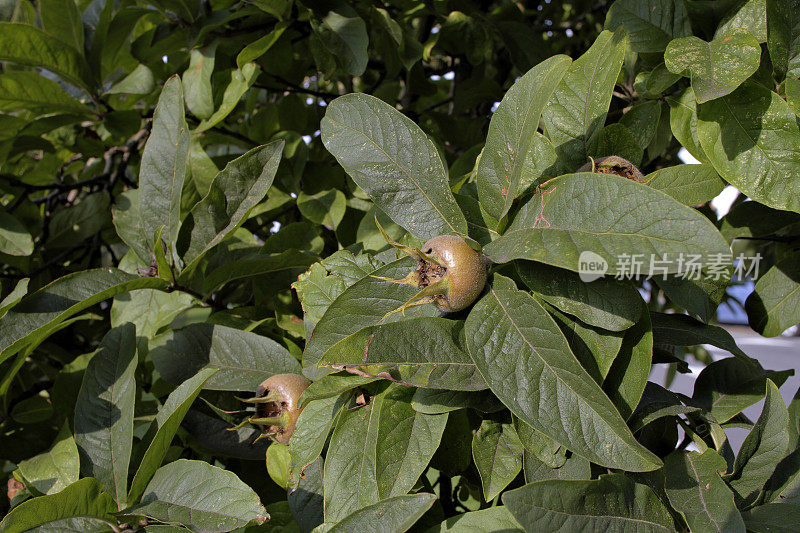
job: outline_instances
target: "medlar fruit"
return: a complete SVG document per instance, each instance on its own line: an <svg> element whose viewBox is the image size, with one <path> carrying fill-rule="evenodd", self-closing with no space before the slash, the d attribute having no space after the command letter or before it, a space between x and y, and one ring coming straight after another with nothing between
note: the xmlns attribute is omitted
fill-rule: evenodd
<svg viewBox="0 0 800 533"><path fill-rule="evenodd" d="M393 241L385 232L376 219L376 224L388 243L417 259L418 267L404 278L399 280L377 276L372 276L386 281L420 287L420 290L410 300L389 314L432 302L443 312L454 312L466 308L479 296L485 285L487 278L488 259L482 254L471 247L463 238L452 235L441 235L430 239L419 249L406 246Z"/></svg>
<svg viewBox="0 0 800 533"><path fill-rule="evenodd" d="M613 155L592 160L580 168L578 172L588 172L608 174L612 174L639 182L645 182L644 176L638 168L631 162L619 156Z"/></svg>
<svg viewBox="0 0 800 533"><path fill-rule="evenodd" d="M259 438L266 437L283 444L287 444L294 432L297 420L302 410L300 403L301 396L310 383L305 377L297 374L276 374L262 382L257 389L255 398L241 400L247 403L256 404L256 414L232 429L237 429L249 423L262 428L262 434Z"/></svg>

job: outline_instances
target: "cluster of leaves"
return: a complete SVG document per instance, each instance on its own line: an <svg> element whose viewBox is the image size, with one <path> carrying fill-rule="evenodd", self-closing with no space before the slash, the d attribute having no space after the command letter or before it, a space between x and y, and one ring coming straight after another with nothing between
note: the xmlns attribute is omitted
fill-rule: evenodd
<svg viewBox="0 0 800 533"><path fill-rule="evenodd" d="M654 280L602 278L587 284L577 275L581 251L591 250L616 270L618 255L643 253L644 265L683 254L725 258L732 250L762 254L762 273L745 305L753 329L772 337L800 320L800 2L783 0L618 0L614 2L466 2L229 0L0 0L0 278L0 460L10 484L3 531L236 530L545 530L622 529L631 523L651 531L765 531L777 525L793 528L800 513L800 399L786 407L777 389L791 373L765 370L713 322L734 269L729 260L701 279L686 279L672 266ZM413 247L438 234L459 234L480 246L493 263L489 283L474 307L445 316L431 304L391 314L417 291L379 278L401 278L416 265L387 245L375 221L399 242ZM303 396L304 409L289 445L268 444L248 425L228 432L249 414L236 397L280 373L302 373L313 381ZM653 364L687 372L689 355L705 363L691 398L647 381ZM644 170L643 181L576 171L592 158L621 155ZM719 221L707 205L729 183L743 193L731 212ZM750 429L738 454L732 450L726 429ZM717 345L734 356L711 363L701 344ZM741 412L763 399L763 413L754 423ZM681 147L702 162L679 165Z"/></svg>

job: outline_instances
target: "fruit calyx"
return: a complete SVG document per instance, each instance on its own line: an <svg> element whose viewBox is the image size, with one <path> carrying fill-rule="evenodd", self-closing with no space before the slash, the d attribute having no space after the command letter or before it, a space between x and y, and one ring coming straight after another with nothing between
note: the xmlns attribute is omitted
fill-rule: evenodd
<svg viewBox="0 0 800 533"><path fill-rule="evenodd" d="M242 399L243 402L256 405L256 414L229 430L236 430L248 424L260 427L263 433L256 440L263 438L268 438L283 444L287 444L294 432L297 420L302 410L300 400L303 393L310 383L306 378L298 374L278 374L272 376L260 384L253 398Z"/></svg>
<svg viewBox="0 0 800 533"><path fill-rule="evenodd" d="M411 272L404 278L398 280L379 276L371 276L385 281L419 287L419 291L401 306L390 312L386 316L399 311L403 313L407 309L433 302L443 312L454 312L464 309L472 303L483 290L487 277L488 260L485 256L471 247L463 238L453 235L440 235L429 240L419 249L400 244L389 237L375 217L376 224L387 243L409 255L417 260L417 269Z"/></svg>
<svg viewBox="0 0 800 533"><path fill-rule="evenodd" d="M590 157L590 161L580 168L578 172L589 172L607 174L612 174L642 183L646 181L644 176L638 168L631 162L619 156L613 155L595 159Z"/></svg>

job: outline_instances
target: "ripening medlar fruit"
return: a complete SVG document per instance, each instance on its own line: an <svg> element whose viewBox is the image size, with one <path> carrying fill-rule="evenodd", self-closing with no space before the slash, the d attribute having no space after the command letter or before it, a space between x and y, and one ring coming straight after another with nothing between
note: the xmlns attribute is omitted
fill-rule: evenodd
<svg viewBox="0 0 800 533"><path fill-rule="evenodd" d="M612 174L639 182L645 182L644 176L638 168L631 162L619 156L613 155L592 160L580 168L578 172L588 172L608 174Z"/></svg>
<svg viewBox="0 0 800 533"><path fill-rule="evenodd" d="M419 249L402 245L392 240L383 230L376 218L376 224L388 243L417 259L418 267L404 278L399 280L375 276L379 279L419 287L420 291L399 308L388 314L433 302L441 311L454 312L467 308L480 294L486 284L488 261L485 256L471 247L463 238L452 235L441 235L430 239Z"/></svg>
<svg viewBox="0 0 800 533"><path fill-rule="evenodd" d="M259 438L266 437L283 444L287 444L294 432L297 420L302 410L300 403L301 396L310 383L305 377L297 374L278 374L272 376L261 383L256 391L256 396L242 401L256 405L256 415L247 419L234 429L241 427L249 423L261 427L263 433Z"/></svg>

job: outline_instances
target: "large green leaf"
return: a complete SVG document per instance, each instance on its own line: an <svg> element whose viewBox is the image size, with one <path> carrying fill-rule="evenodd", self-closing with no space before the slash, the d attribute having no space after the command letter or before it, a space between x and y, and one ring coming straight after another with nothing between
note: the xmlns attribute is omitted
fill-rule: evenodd
<svg viewBox="0 0 800 533"><path fill-rule="evenodd" d="M644 309L641 318L634 326L626 330L620 350L615 359L602 386L625 420L629 418L638 404L644 391L651 368L653 348L653 335L648 311Z"/></svg>
<svg viewBox="0 0 800 533"><path fill-rule="evenodd" d="M72 1L52 0L41 0L38 4L43 28L48 33L80 52L84 51L84 27L80 10L76 2Z"/></svg>
<svg viewBox="0 0 800 533"><path fill-rule="evenodd" d="M40 113L53 113L57 112L81 115L89 115L89 109L65 92L57 83L34 72L22 71L9 71L0 75L0 111L13 111L25 109Z"/></svg>
<svg viewBox="0 0 800 533"><path fill-rule="evenodd" d="M674 73L690 77L694 93L698 103L706 102L726 95L732 92L757 70L760 63L761 51L758 41L746 29L736 28L708 42L694 36L684 37L671 41L667 47L664 57L667 68Z"/></svg>
<svg viewBox="0 0 800 533"><path fill-rule="evenodd" d="M795 116L782 98L763 86L754 82L747 82L732 93L700 106L698 113L698 136L703 149L719 174L726 180L752 199L774 208L800 212L800 180L795 178L800 172L800 134Z"/></svg>
<svg viewBox="0 0 800 533"><path fill-rule="evenodd" d="M631 327L642 314L642 302L633 283L611 278L603 278L587 283L583 281L574 272L540 263L519 260L516 264L518 273L524 283L539 297L565 313L575 316L587 324L613 331L620 331Z"/></svg>
<svg viewBox="0 0 800 533"><path fill-rule="evenodd" d="M692 531L702 532L735 533L745 533L744 522L734 503L734 499L732 491L719 476L726 471L726 461L714 450L710 448L703 453L678 451L671 454L665 459L665 490L671 505L683 515Z"/></svg>
<svg viewBox="0 0 800 533"><path fill-rule="evenodd" d="M121 293L143 288L162 289L166 287L166 282L156 278L141 278L113 268L102 268L77 272L61 278L25 297L0 320L0 362L28 344L38 342L47 337L58 324L88 307Z"/></svg>
<svg viewBox="0 0 800 533"><path fill-rule="evenodd" d="M71 84L88 89L93 89L96 83L91 74L87 63L81 52L72 47L64 45L60 40L29 24L0 22L0 60L8 61L25 65L44 68L55 73Z"/></svg>
<svg viewBox="0 0 800 533"><path fill-rule="evenodd" d="M512 533L521 529L519 524L510 512L506 506L497 506L490 508L462 513L448 519L436 526L429 528L425 533L446 533L450 532L459 533L482 533L488 531L493 531L497 533Z"/></svg>
<svg viewBox="0 0 800 533"><path fill-rule="evenodd" d="M691 35L692 31L684 5L680 0L618 0L613 3L606 16L605 28L613 31L622 26L628 31L631 50L637 52L663 52L672 39Z"/></svg>
<svg viewBox="0 0 800 533"><path fill-rule="evenodd" d="M778 81L782 81L790 69L796 77L798 64L800 57L800 4L793 0L767 0L766 4L767 24L767 45L772 66Z"/></svg>
<svg viewBox="0 0 800 533"><path fill-rule="evenodd" d="M320 366L338 368L342 366L353 367L372 375L388 377L408 385L433 388L444 388L456 390L479 390L487 387L459 338L463 327L463 322L441 318L420 317L401 321L366 327L340 341L327 350L319 362Z"/></svg>
<svg viewBox="0 0 800 533"><path fill-rule="evenodd" d="M720 423L724 423L746 408L754 404L763 398L767 379L781 385L793 371L765 371L758 365L754 366L736 358L726 358L714 362L705 367L695 381L693 396L695 403L707 411Z"/></svg>
<svg viewBox="0 0 800 533"><path fill-rule="evenodd" d="M419 493L411 495L398 496L386 499L353 512L335 524L326 523L315 529L314 533L346 533L354 531L369 531L377 533L403 533L412 527L435 502L437 496L427 493Z"/></svg>
<svg viewBox="0 0 800 533"><path fill-rule="evenodd" d="M505 216L514 200L521 192L521 178L524 168L524 163L532 146L543 108L560 82L572 61L568 56L556 55L537 65L516 81L506 93L492 117L485 146L478 164L476 177L481 206L494 218L499 219Z"/></svg>
<svg viewBox="0 0 800 533"><path fill-rule="evenodd" d="M350 286L331 303L322 318L314 329L314 334L307 342L303 356L303 365L305 373L314 373L325 352L338 342L366 327L396 321L403 318L402 313L386 314L398 308L417 292L416 288L384 281L368 275ZM409 258L403 258L374 271L373 275L398 279L402 278L415 268L416 262ZM409 318L421 316L437 316L440 311L433 305L426 305L407 310L406 315Z"/></svg>
<svg viewBox="0 0 800 533"><path fill-rule="evenodd" d="M32 530L43 531L96 531L97 527L105 525L104 531L109 531L108 523L116 524L116 520L111 514L117 510L112 497L103 491L100 483L92 478L84 478L70 485L60 492L55 494L42 496L25 501L10 511L0 523L0 529L5 533L21 533ZM73 527L60 528L69 524Z"/></svg>
<svg viewBox="0 0 800 533"><path fill-rule="evenodd" d="M203 461L180 459L158 469L145 490L140 504L128 510L130 514L143 516L163 522L181 524L195 531L224 532L265 522L269 517L257 494L233 473Z"/></svg>
<svg viewBox="0 0 800 533"><path fill-rule="evenodd" d="M779 335L789 327L800 322L800 265L795 257L791 256L778 262L756 281L754 292L747 298L745 308L747 312L750 325L753 329L765 336L772 337Z"/></svg>
<svg viewBox="0 0 800 533"><path fill-rule="evenodd" d="M745 513L743 513L744 521L748 531L755 533L791 533L797 530L797 526L800 521L800 505L785 503L771 503L756 507Z"/></svg>
<svg viewBox="0 0 800 533"><path fill-rule="evenodd" d="M550 182L548 190L539 192L522 208L507 232L484 248L484 253L494 261L501 263L520 258L538 261L575 271L581 268L582 254L591 252L607 263L606 274L635 275L630 263L622 260L635 254L641 262L640 274L676 272L682 268L679 259L682 254L707 258L717 254L730 254L729 245L705 216L646 185L614 175L579 173L560 177Z"/></svg>
<svg viewBox="0 0 800 533"><path fill-rule="evenodd" d="M182 84L179 76L173 76L164 85L154 114L152 130L143 153L139 175L139 205L140 231L145 235L151 250L162 243L153 243L153 236L158 228L163 226L168 248L172 250L179 230L181 193L185 176L185 168L189 145L189 132L184 113L184 101Z"/></svg>
<svg viewBox="0 0 800 533"><path fill-rule="evenodd" d="M752 360L738 346L729 332L720 327L703 323L687 315L680 314L652 312L651 315L654 343L662 345L687 346L694 346L704 344L709 344L730 352L744 362L750 364Z"/></svg>
<svg viewBox="0 0 800 533"><path fill-rule="evenodd" d="M128 503L132 504L138 501L144 492L148 483L163 461L172 440L188 410L208 379L219 370L215 368L206 368L184 382L170 394L156 416L154 426L154 433L132 481L128 495Z"/></svg>
<svg viewBox="0 0 800 533"><path fill-rule="evenodd" d="M24 225L14 215L4 212L0 212L0 253L16 256L28 256L32 254L34 248L34 244L31 235ZM2 90L2 81L0 81L0 90Z"/></svg>
<svg viewBox="0 0 800 533"><path fill-rule="evenodd" d="M311 24L315 34L326 48L336 57L346 72L353 76L361 76L365 71L368 60L367 48L369 41L364 21L351 6L345 3L339 3L336 8L329 11L320 20L312 19Z"/></svg>
<svg viewBox="0 0 800 533"><path fill-rule="evenodd" d="M363 94L349 94L338 98L329 104L321 124L323 143L358 185L375 201L379 208L416 237L426 240L441 234L467 234L467 223L449 188L447 169L435 145L418 126L391 106L374 97Z"/></svg>
<svg viewBox="0 0 800 533"><path fill-rule="evenodd" d="M474 461L481 478L483 490L484 501L491 501L513 481L522 469L522 459L523 445L512 424L495 422L491 420L484 420L472 440L472 452Z"/></svg>
<svg viewBox="0 0 800 533"><path fill-rule="evenodd" d="M221 241L245 220L249 211L264 198L273 181L284 145L284 140L279 140L250 151L231 162L216 176L207 195L194 207L182 226L188 240L186 252L182 256L186 266L186 270L191 271L193 266L206 251Z"/></svg>
<svg viewBox="0 0 800 533"><path fill-rule="evenodd" d="M660 190L685 205L692 206L702 204L711 200L719 194L726 185L717 173L714 168L706 164L685 164L662 168L646 176L646 183L652 188Z"/></svg>
<svg viewBox="0 0 800 533"><path fill-rule="evenodd" d="M18 466L18 471L27 483L43 494L56 494L78 480L80 472L80 461L76 444L68 424L64 423L51 448L45 452L20 462Z"/></svg>
<svg viewBox="0 0 800 533"><path fill-rule="evenodd" d="M319 259L316 255L292 249L288 249L280 253L255 255L223 263L208 273L203 282L203 289L209 293L229 282L246 278L288 270L305 270Z"/></svg>
<svg viewBox="0 0 800 533"><path fill-rule="evenodd" d="M661 503L653 489L645 485L633 482L623 474L607 474L596 480L549 480L532 483L504 494L503 502L526 531L534 532L543 531L612 531L675 532L675 525L666 507Z"/></svg>
<svg viewBox="0 0 800 533"><path fill-rule="evenodd" d="M376 471L376 452L378 423L383 395L372 397L371 403L362 407L342 411L330 441L324 467L324 513L326 522L338 522L354 511L378 501L378 491Z"/></svg>
<svg viewBox="0 0 800 533"><path fill-rule="evenodd" d="M757 500L778 464L785 456L790 441L789 416L788 411L776 384L767 378L765 403L761 415L745 439L736 457L730 483L740 508L752 504Z"/></svg>
<svg viewBox="0 0 800 533"><path fill-rule="evenodd" d="M512 280L495 274L492 287L471 311L466 321L465 330L469 352L490 388L517 417L577 454L601 465L632 471L654 470L660 466L660 460L636 442L619 413L600 387L580 365L555 322L532 296L517 290Z"/></svg>
<svg viewBox="0 0 800 533"><path fill-rule="evenodd" d="M75 407L75 440L81 455L81 472L83 476L96 478L114 498L120 511L126 506L128 475L132 447L134 424L134 408L136 389L134 374L138 360L136 356L136 328L130 323L111 330L103 339L98 350L87 365Z"/></svg>
<svg viewBox="0 0 800 533"><path fill-rule="evenodd" d="M573 62L543 110L544 130L556 149L559 159L567 171L572 171L587 162L595 137L602 129L612 96L613 89L622 65L626 44L626 38L623 31L612 32L604 31L598 37L589 50Z"/></svg>
<svg viewBox="0 0 800 533"><path fill-rule="evenodd" d="M176 385L191 377L204 367L220 370L205 382L204 388L212 390L247 391L255 390L260 383L272 375L284 373L296 373L300 371L300 365L284 346L269 338L253 333L229 327L207 323L197 323L178 329L169 330L154 338L149 347L149 355L163 377Z"/></svg>
<svg viewBox="0 0 800 533"><path fill-rule="evenodd" d="M376 474L379 499L383 499L402 495L410 492L424 471L439 446L448 418L447 414L428 415L415 411L410 404L415 389L392 384L387 390L379 412L376 452Z"/></svg>

